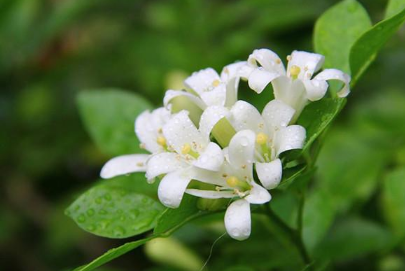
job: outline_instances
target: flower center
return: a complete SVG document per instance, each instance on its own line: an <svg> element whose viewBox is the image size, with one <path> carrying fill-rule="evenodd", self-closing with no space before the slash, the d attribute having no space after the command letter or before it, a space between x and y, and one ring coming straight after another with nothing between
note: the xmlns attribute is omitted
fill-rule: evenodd
<svg viewBox="0 0 405 271"><path fill-rule="evenodd" d="M230 187L239 189L244 190L249 190L251 189L250 185L246 182L244 181L240 181L237 177L233 176L231 176L226 179L226 182Z"/></svg>
<svg viewBox="0 0 405 271"><path fill-rule="evenodd" d="M199 153L196 152L192 150L191 145L187 143L185 144L184 144L181 150L182 154L185 155L189 155L197 159L199 157Z"/></svg>
<svg viewBox="0 0 405 271"><path fill-rule="evenodd" d="M265 161L270 161L271 155L271 151L267 144L268 140L268 136L266 134L262 133L258 133L256 137L256 142L259 146L260 144L260 150L264 157Z"/></svg>
<svg viewBox="0 0 405 271"><path fill-rule="evenodd" d="M293 65L290 69L290 75L294 80L297 79L300 72L301 71L299 67L295 65Z"/></svg>

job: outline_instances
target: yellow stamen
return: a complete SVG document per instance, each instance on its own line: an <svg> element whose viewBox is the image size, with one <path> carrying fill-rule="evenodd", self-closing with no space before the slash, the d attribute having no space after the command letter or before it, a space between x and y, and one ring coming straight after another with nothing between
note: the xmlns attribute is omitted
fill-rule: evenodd
<svg viewBox="0 0 405 271"><path fill-rule="evenodd" d="M184 145L183 146L181 150L182 154L183 154L185 155L190 153L191 149L190 143L189 145L188 143Z"/></svg>
<svg viewBox="0 0 405 271"><path fill-rule="evenodd" d="M262 133L258 133L256 137L256 142L260 145L266 144L268 139L268 136L266 134Z"/></svg>
<svg viewBox="0 0 405 271"><path fill-rule="evenodd" d="M290 69L290 75L293 79L297 79L298 76L300 72L301 71L299 67L295 65L293 65Z"/></svg>
<svg viewBox="0 0 405 271"><path fill-rule="evenodd" d="M221 82L217 79L213 81L212 85L215 87L217 87L220 83Z"/></svg>
<svg viewBox="0 0 405 271"><path fill-rule="evenodd" d="M230 176L230 177L226 179L227 184L231 187L237 187L240 182L235 176Z"/></svg>
<svg viewBox="0 0 405 271"><path fill-rule="evenodd" d="M157 142L160 146L165 147L166 147L166 141L165 137L161 136L158 136L157 138Z"/></svg>

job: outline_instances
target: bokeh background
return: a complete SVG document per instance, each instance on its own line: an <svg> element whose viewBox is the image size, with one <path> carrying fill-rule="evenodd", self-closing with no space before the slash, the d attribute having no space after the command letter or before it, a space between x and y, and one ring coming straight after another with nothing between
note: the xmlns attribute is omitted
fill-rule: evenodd
<svg viewBox="0 0 405 271"><path fill-rule="evenodd" d="M281 56L285 56L295 49L312 51L312 33L315 21L326 9L338 1L326 0L262 0L214 1L180 0L174 1L102 0L1 0L0 5L0 154L0 270L34 271L69 270L87 262L122 242L94 236L83 231L63 213L76 196L96 182L101 165L110 157L99 150L90 139L80 119L76 103L76 96L79 92L90 89L118 88L138 93L160 107L164 92L176 79L208 66L220 71L223 66L236 60L245 60L253 49L263 47L270 48ZM383 243L391 233L389 222L385 221L380 192L387 171L405 165L405 32L403 28L391 39L350 96L346 107L330 131L319 160L318 181L313 185L314 189L337 196L325 251L342 249L332 265L333 270L375 270L386 271L405 270L404 245L393 248ZM141 248L99 270L193 270L190 266L159 265ZM228 263L241 263L241 270L281 270L263 263L249 269L249 255L240 256L240 244L229 251L231 239L221 240L223 248L228 244L228 251L216 248L209 264L210 270L224 270ZM178 237L200 261L205 261L213 241L221 234L210 234L199 229L186 227ZM385 232L378 232L380 240L354 252L346 249L335 236L348 236L356 230L360 233L374 222L381 224ZM383 18L386 1L380 0L360 1L369 12L374 23ZM277 246L270 249L261 248L261 243L245 243L250 250L257 252L256 263L266 259L266 251L278 250ZM230 257L221 260L225 252Z"/></svg>

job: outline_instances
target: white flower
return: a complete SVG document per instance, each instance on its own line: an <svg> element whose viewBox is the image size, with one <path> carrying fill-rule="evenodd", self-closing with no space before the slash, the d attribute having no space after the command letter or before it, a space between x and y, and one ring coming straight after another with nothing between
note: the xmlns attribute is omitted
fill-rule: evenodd
<svg viewBox="0 0 405 271"><path fill-rule="evenodd" d="M239 82L238 69L246 64L246 62L237 62L224 67L220 76L215 70L211 68L204 69L194 73L183 82L189 91L169 90L165 93L164 102L165 106L168 106L173 98L180 96L184 96L188 98L203 110L208 106L216 105L221 106L231 106L237 101L237 93Z"/></svg>
<svg viewBox="0 0 405 271"><path fill-rule="evenodd" d="M260 94L268 84L272 82L275 98L280 100L294 108L296 112L293 120L295 121L305 106L310 101L316 101L324 97L328 88L327 80L335 80L340 81L344 84L341 90L337 93L339 97L344 97L348 95L350 91L349 86L350 80L350 76L337 69L326 69L316 75L323 65L324 59L322 55L300 51L294 51L288 58L288 65L286 70L281 60L273 51L266 49L253 50L253 53L249 56L247 65L240 69L242 78L247 79L250 87Z"/></svg>
<svg viewBox="0 0 405 271"><path fill-rule="evenodd" d="M185 193L204 198L209 198L213 199L220 198L239 198L229 205L225 215L225 226L229 235L233 238L239 240L244 240L250 236L251 229L250 204L262 204L270 201L271 197L268 191L256 183L253 178L253 166L255 151L255 145L256 137L254 132L249 130L244 130L238 132L231 140L228 148L224 149L226 159L219 171L206 171L202 170L194 179L207 183L216 184L216 190L187 189Z"/></svg>
<svg viewBox="0 0 405 271"><path fill-rule="evenodd" d="M141 143L141 147L153 154L164 151L167 147L165 138L163 137L162 130L163 125L170 119L171 113L165 108L158 108L151 112L145 111L136 118L135 125L135 132L138 138ZM101 177L106 179L121 175L137 172L145 172L147 161L151 156L147 154L131 154L129 155L124 155L113 158L104 165L100 173Z"/></svg>
<svg viewBox="0 0 405 271"><path fill-rule="evenodd" d="M276 187L281 180L282 174L282 165L279 156L283 152L294 149L302 149L306 136L306 131L302 126L296 125L289 125L294 115L295 110L289 106L278 100L272 100L264 108L262 114L252 105L244 101L238 101L231 109L229 119L237 131L248 129L254 132L256 137L255 160L256 171L259 179L263 186L267 189L272 189Z"/></svg>
<svg viewBox="0 0 405 271"><path fill-rule="evenodd" d="M224 157L221 149L216 143L210 142L209 134L203 133L198 130L189 118L187 111L181 111L173 116L163 127L163 134L167 144L167 152L159 153L154 155L149 159L146 174L148 181L152 182L156 176L166 175L162 179L159 185L158 192L159 199L165 206L173 208L178 207L182 199L184 193L191 180L197 178L202 179L197 175L204 170L211 171L218 171L223 163Z"/></svg>

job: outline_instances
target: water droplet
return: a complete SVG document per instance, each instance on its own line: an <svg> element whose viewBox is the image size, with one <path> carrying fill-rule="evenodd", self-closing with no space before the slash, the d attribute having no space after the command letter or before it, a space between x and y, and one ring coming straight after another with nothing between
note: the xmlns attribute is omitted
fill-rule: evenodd
<svg viewBox="0 0 405 271"><path fill-rule="evenodd" d="M143 199L141 200L143 204L148 204L149 202L148 198L144 197L145 198L141 198Z"/></svg>
<svg viewBox="0 0 405 271"><path fill-rule="evenodd" d="M86 211L86 212L89 217L93 216L95 212L93 208L91 208Z"/></svg>
<svg viewBox="0 0 405 271"><path fill-rule="evenodd" d="M125 221L126 219L126 217L124 216L120 216L119 220L120 218L120 221Z"/></svg>
<svg viewBox="0 0 405 271"><path fill-rule="evenodd" d="M104 230L105 229L110 225L110 222L106 220L102 221L101 220L98 224L100 228Z"/></svg>
<svg viewBox="0 0 405 271"><path fill-rule="evenodd" d="M78 221L78 222L82 223L85 222L86 219L84 214L80 214L77 219Z"/></svg>
<svg viewBox="0 0 405 271"><path fill-rule="evenodd" d="M107 211L103 209L101 209L100 211L99 209L99 214L103 215L107 214Z"/></svg>
<svg viewBox="0 0 405 271"><path fill-rule="evenodd" d="M113 233L114 236L118 237L122 237L125 233L125 232L124 228L117 226L119 227L114 228Z"/></svg>
<svg viewBox="0 0 405 271"><path fill-rule="evenodd" d="M248 139L244 137L240 139L240 145L244 147L248 146Z"/></svg>
<svg viewBox="0 0 405 271"><path fill-rule="evenodd" d="M75 210L77 212L80 208L80 206L78 205L74 208L74 212Z"/></svg>
<svg viewBox="0 0 405 271"><path fill-rule="evenodd" d="M101 204L102 202L102 198L101 197L97 197L95 200L96 205L97 204Z"/></svg>
<svg viewBox="0 0 405 271"><path fill-rule="evenodd" d="M96 229L95 225L89 225L85 228L89 231L94 231Z"/></svg>
<svg viewBox="0 0 405 271"><path fill-rule="evenodd" d="M112 196L108 193L104 195L104 199L108 201L110 201L112 198Z"/></svg>
<svg viewBox="0 0 405 271"><path fill-rule="evenodd" d="M130 209L129 215L131 219L136 219L138 217L139 213L140 212L136 209L132 209L131 211Z"/></svg>
<svg viewBox="0 0 405 271"><path fill-rule="evenodd" d="M235 228L231 230L232 235L236 237L239 237L241 233L239 229Z"/></svg>

